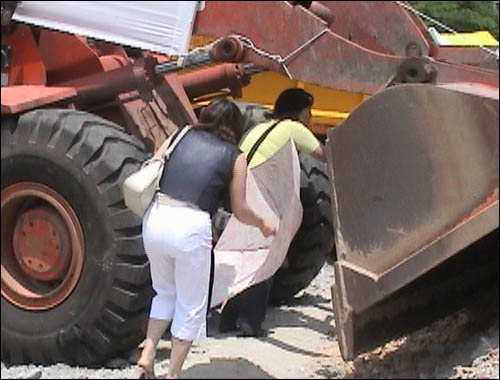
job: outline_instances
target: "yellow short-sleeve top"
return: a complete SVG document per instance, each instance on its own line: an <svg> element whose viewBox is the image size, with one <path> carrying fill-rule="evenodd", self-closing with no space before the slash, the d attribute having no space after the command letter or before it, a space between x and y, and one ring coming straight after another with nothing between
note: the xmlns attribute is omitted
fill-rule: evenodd
<svg viewBox="0 0 500 380"><path fill-rule="evenodd" d="M272 156L292 138L298 150L305 153L311 153L319 147L320 143L311 131L300 122L289 120L283 120L271 131L261 144L255 153L249 165L249 168L255 167L268 159ZM277 120L269 120L255 126L244 138L240 144L240 148L244 153L248 154L258 139L270 126L274 124Z"/></svg>

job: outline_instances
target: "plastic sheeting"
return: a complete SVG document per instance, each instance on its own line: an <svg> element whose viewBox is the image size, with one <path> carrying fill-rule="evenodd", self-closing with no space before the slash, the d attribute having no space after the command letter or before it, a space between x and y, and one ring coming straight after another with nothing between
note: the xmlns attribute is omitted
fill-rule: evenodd
<svg viewBox="0 0 500 380"><path fill-rule="evenodd" d="M18 6L13 16L14 20L23 22L74 34L90 37L109 42L170 55L184 54L188 51L194 20L199 1L22 1Z"/></svg>
<svg viewBox="0 0 500 380"><path fill-rule="evenodd" d="M211 307L218 305L249 287L270 277L279 269L287 254L289 246L301 223L303 211L300 199L300 166L295 144L291 141L271 158L262 164L251 169L247 177L247 202L256 213L279 224L278 230L275 236L264 238L259 229L240 222L232 215L214 250L215 258L214 284L211 303Z"/></svg>

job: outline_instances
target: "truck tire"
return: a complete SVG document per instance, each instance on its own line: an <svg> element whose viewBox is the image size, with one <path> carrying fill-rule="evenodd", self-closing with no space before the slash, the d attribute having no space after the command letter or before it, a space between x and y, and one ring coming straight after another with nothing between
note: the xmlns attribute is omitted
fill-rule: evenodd
<svg viewBox="0 0 500 380"><path fill-rule="evenodd" d="M237 104L243 116L245 121L243 127L243 132L244 134L251 130L254 126L264 121L271 116L272 111L265 107L258 104L241 102L238 102Z"/></svg>
<svg viewBox="0 0 500 380"><path fill-rule="evenodd" d="M333 262L336 258L334 243L334 238L329 183L326 164L307 154L300 153L299 157L301 169L301 188L300 192L301 202L304 210L302 223L290 246L286 259L287 263L278 270L275 274L270 296L270 303L277 304L285 302L309 285L324 265L326 260ZM272 111L258 104L245 102L238 102L237 104L245 119L244 133L246 133L259 123L265 121Z"/></svg>
<svg viewBox="0 0 500 380"><path fill-rule="evenodd" d="M302 223L290 246L287 256L287 264L278 269L275 275L270 296L270 303L275 304L286 302L303 289L307 287L316 276L328 259L335 260L335 254L330 193L326 164L306 154L299 153L301 172L301 187L300 192L301 202L304 210Z"/></svg>
<svg viewBox="0 0 500 380"><path fill-rule="evenodd" d="M143 143L123 131L118 125L79 110L33 110L17 118L2 118L1 137L2 239L1 360L13 364L29 363L44 364L62 362L78 365L101 363L120 352L133 348L143 339L152 294L148 260L143 251L141 220L127 209L122 199L121 184L146 158Z"/></svg>

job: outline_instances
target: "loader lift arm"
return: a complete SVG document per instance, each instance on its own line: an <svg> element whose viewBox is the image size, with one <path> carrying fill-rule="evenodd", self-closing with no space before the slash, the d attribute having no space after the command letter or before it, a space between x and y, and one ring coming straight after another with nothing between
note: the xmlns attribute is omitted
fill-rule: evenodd
<svg viewBox="0 0 500 380"><path fill-rule="evenodd" d="M346 39L352 29L353 34L362 27L360 17L355 20L359 23L349 24L339 21L339 30L336 34L336 21L329 27L327 23L302 6L294 6L287 1L274 2L259 6L249 1L229 2L207 2L206 8L197 15L193 31L195 35L211 36L217 38L234 34L245 37L246 54L242 60L260 65L270 70L282 73L304 82L324 87L358 93L373 94L395 76L402 65L405 70L400 75L405 82L415 83L429 81L423 66L430 64L437 70L437 84L463 82L478 83L494 87L498 87L498 73L491 70L481 69L469 66L436 61L426 54L429 50L429 44L420 30L422 26L402 8L394 2L377 2L377 11L373 10L374 5L354 4L343 4L344 8L330 2L324 2L335 11L344 12L339 15L334 15L335 20L341 20L344 13L368 6L377 16L369 18L375 19L376 25L371 25L382 37L382 43L376 44L367 38L358 40L365 46ZM398 31L385 32L389 36L400 35L398 43L394 43L395 37L383 37L386 26L381 21L388 18L399 27ZM403 54L413 54L413 45L422 55L403 65L409 57ZM234 20L236 8L238 14L246 15ZM386 46L395 45L392 49L380 45L385 42ZM254 49L250 48L251 44L260 50L260 54ZM321 61L321 65L314 64Z"/></svg>

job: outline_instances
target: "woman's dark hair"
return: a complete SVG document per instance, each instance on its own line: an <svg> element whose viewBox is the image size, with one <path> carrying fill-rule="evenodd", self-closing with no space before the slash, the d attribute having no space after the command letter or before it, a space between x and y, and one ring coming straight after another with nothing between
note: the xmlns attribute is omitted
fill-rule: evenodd
<svg viewBox="0 0 500 380"><path fill-rule="evenodd" d="M314 97L309 93L302 89L296 88L292 88L285 90L280 94L275 103L273 112L272 117L278 119L284 119L286 118L297 119L300 112L306 108L312 106L314 101Z"/></svg>
<svg viewBox="0 0 500 380"><path fill-rule="evenodd" d="M233 102L226 99L216 99L201 110L198 123L193 127L207 130L215 134L222 139L237 144L242 136L243 124L243 117L238 107Z"/></svg>

